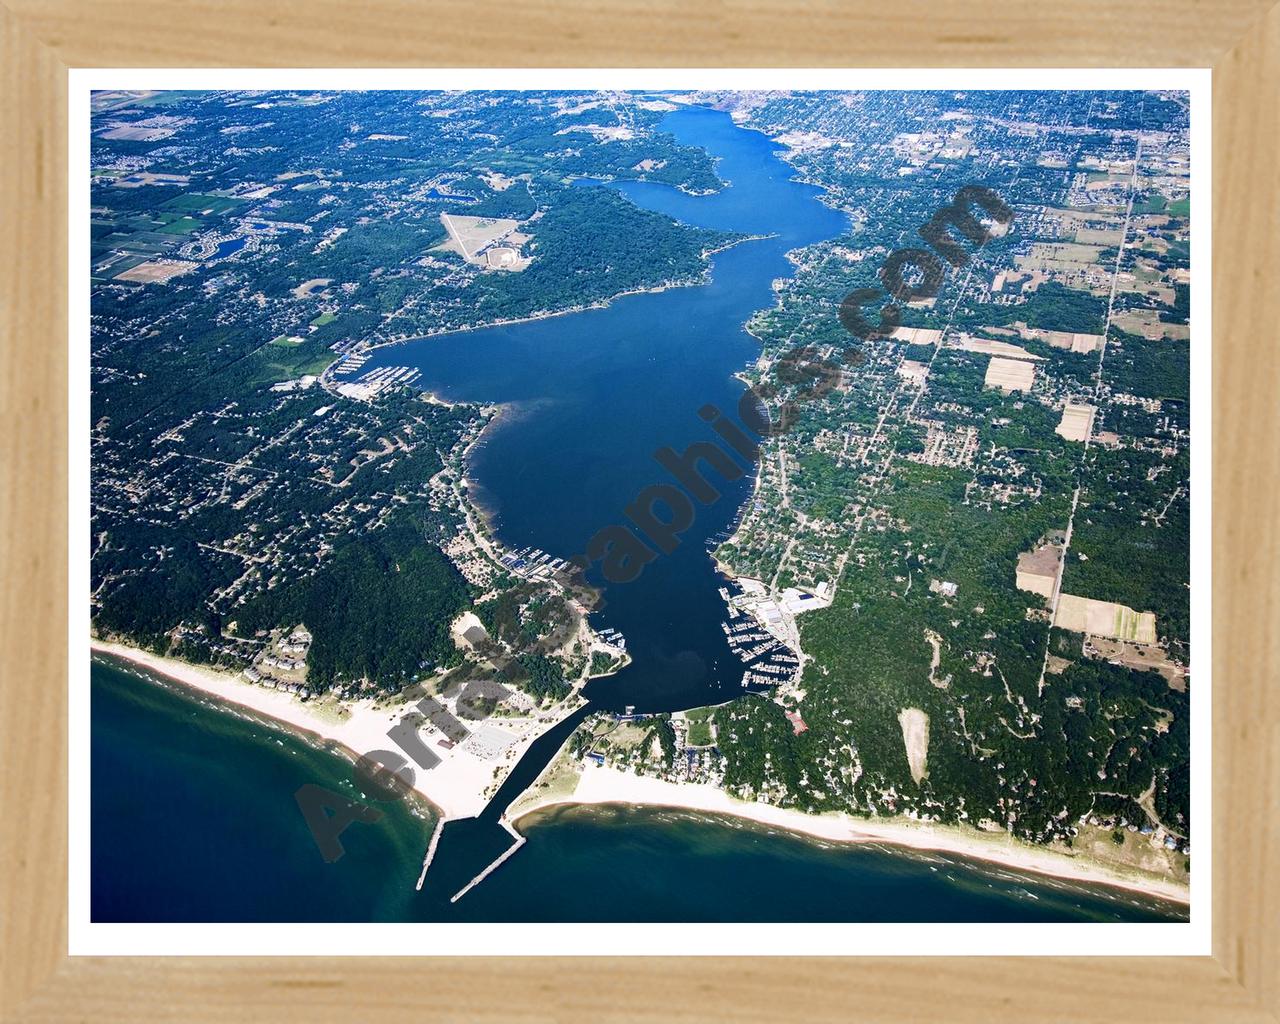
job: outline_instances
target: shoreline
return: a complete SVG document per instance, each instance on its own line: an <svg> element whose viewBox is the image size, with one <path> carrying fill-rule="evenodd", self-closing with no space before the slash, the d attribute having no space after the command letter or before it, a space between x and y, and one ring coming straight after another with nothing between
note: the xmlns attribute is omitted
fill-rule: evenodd
<svg viewBox="0 0 1280 1024"><path fill-rule="evenodd" d="M744 243L775 237L772 235L748 235L702 251L699 257L708 262L694 277L673 279L654 285L624 290L590 303L554 310L542 310L524 316L500 319L478 324L448 328L442 330L377 342L359 351L366 353L395 346L436 339L451 335L516 325L607 308L616 301L630 296L661 293L679 288L698 287L708 284L711 276L710 257Z"/></svg>
<svg viewBox="0 0 1280 1024"><path fill-rule="evenodd" d="M496 539L496 510L487 507L483 501L484 486L470 474L473 453L482 442L487 443L490 433L510 419L515 403L489 403L480 409L485 421L473 438L458 450L459 483L466 487L466 494L457 493L456 498L460 505L464 523L475 541L479 544L479 534L468 521L470 513L474 513L485 538L491 545Z"/></svg>
<svg viewBox="0 0 1280 1024"><path fill-rule="evenodd" d="M1191 904L1189 888L1173 881L1113 869L1072 854L1022 843L1005 833L987 834L958 827L902 819L864 819L841 813L814 815L766 804L740 801L710 784L675 783L651 777L640 776L611 767L584 765L574 792L542 797L521 809L511 823L515 827L528 816L557 806L634 805L670 808L743 819L805 837L850 844L874 844L957 855L980 862L1077 883L1108 886L1187 906Z"/></svg>
<svg viewBox="0 0 1280 1024"><path fill-rule="evenodd" d="M414 708L416 700L394 699L379 707L371 697L343 704L332 702L319 704L327 713L322 717L316 710L317 702L301 702L289 694L257 686L226 671L179 661L122 644L90 637L90 652L109 655L163 678L152 685L174 684L211 700L222 711L255 717L312 745L340 755L354 764L367 752L395 747L386 731ZM576 701L572 706L556 705L535 717L492 716L471 733L501 733L508 744L500 757L484 758L472 752L464 741L449 749L432 746L441 761L429 770L414 770L411 799L425 802L441 822L477 816L530 746L538 738L581 705Z"/></svg>
<svg viewBox="0 0 1280 1024"><path fill-rule="evenodd" d="M617 805L667 808L692 812L710 820L717 816L744 820L806 838L854 845L869 844L956 855L978 862L1081 884L1117 888L1185 906L1190 904L1189 888L1172 881L1116 870L1059 850L1035 848L1004 833L982 833L953 826L902 819L868 819L841 813L815 815L762 803L742 802L713 785L669 782L604 766L584 765L573 793L538 796L505 821L519 833L520 824L532 815L558 807ZM163 678L150 685L173 686L210 700L217 711L235 714L284 731L306 743L355 764L361 756L348 740L369 734L371 750L386 745L385 727L411 702L390 713L366 700L347 705L352 715L340 724L324 720L291 696L252 685L222 671L166 658L118 643L91 639L91 651L113 657ZM473 761L484 767L484 781L491 784L491 762L460 756L452 773L445 769L452 759L443 761L433 772L416 772L409 798L436 818L435 831L445 822L477 815L489 798L465 785ZM513 767L541 730L507 760Z"/></svg>
<svg viewBox="0 0 1280 1024"><path fill-rule="evenodd" d="M204 687L185 675L180 669L205 670L212 676L221 676L235 682L235 678L226 672L165 658L118 643L91 638L91 663L94 653L122 661L135 670L140 669L159 679L146 680L151 684L180 695L223 714L229 714L246 721L284 733L314 749L341 757L355 767L362 756L349 746L306 725L290 721L253 705ZM445 812L420 789L413 787L408 790L409 800L441 824L448 820Z"/></svg>
<svg viewBox="0 0 1280 1024"><path fill-rule="evenodd" d="M475 449L483 442L487 443L492 433L502 426L509 425L513 416L520 412L520 402L509 401L487 404L481 407L485 420L472 439L450 454L450 458L458 456L459 484L465 486L465 495L460 489L453 492L465 529L474 545L487 556L496 569L506 570L502 556L516 554L498 535L498 509L484 502L487 494L484 484L470 472ZM583 624L594 641L600 639L587 620L589 612L560 582L554 585L583 616ZM613 670L591 678L597 678L614 674L631 662L627 655L622 664ZM545 581L550 584L559 578L554 574Z"/></svg>

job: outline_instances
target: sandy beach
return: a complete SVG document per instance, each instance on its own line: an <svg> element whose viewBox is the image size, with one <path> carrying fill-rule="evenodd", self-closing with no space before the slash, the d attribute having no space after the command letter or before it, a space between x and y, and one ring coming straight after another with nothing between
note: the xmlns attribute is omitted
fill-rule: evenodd
<svg viewBox="0 0 1280 1024"><path fill-rule="evenodd" d="M372 699L338 704L331 700L303 702L286 693L257 686L236 675L159 656L124 645L93 640L91 650L114 656L208 696L274 721L309 740L319 739L341 746L352 760L376 750L396 750L396 744L387 738L387 731L414 707L412 700L376 705ZM483 809L488 799L535 739L571 712L576 705L560 706L538 714L495 717L470 724L471 736L449 749L437 744L433 727L425 726L425 738L441 762L428 770L416 769L413 788L447 819L473 817Z"/></svg>
<svg viewBox="0 0 1280 1024"><path fill-rule="evenodd" d="M1082 883L1111 885L1182 903L1189 903L1189 888L1170 880L1111 869L1070 854L1021 843L1005 833L989 833L898 818L881 820L858 818L843 814L813 815L765 804L743 802L708 784L676 783L589 763L584 765L573 793L558 793L520 806L515 825L531 813L556 805L629 804L676 808L744 818L768 826L830 841L884 844L953 854Z"/></svg>
<svg viewBox="0 0 1280 1024"><path fill-rule="evenodd" d="M843 814L813 815L765 804L740 801L713 785L671 782L591 763L582 765L573 789L537 796L531 792L519 805L514 825L536 811L559 805L631 804L674 808L746 819L767 826L828 841L884 844L953 854L1082 883L1111 885L1182 903L1189 903L1189 888L1174 881L1100 865L1080 856L1021 843L1004 833L989 833L904 819L865 819ZM352 760L369 751L396 748L385 734L413 705L410 701L375 706L374 701L305 703L283 692L266 689L229 673L158 656L124 645L93 640L92 651L111 655L224 703L271 720L306 738L339 745ZM573 710L562 706L537 716L493 718L477 725L470 738L450 749L435 747L442 761L429 771L416 771L413 789L447 820L478 815L497 786L536 738Z"/></svg>

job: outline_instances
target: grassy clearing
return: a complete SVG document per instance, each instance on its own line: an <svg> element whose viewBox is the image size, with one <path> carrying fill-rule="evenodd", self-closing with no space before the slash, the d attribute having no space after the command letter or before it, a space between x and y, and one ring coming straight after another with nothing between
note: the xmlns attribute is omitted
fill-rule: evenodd
<svg viewBox="0 0 1280 1024"><path fill-rule="evenodd" d="M222 213L235 208L242 204L242 200L234 198L206 195L197 193L188 193L169 200L163 204L163 208L181 213L198 212Z"/></svg>
<svg viewBox="0 0 1280 1024"><path fill-rule="evenodd" d="M918 784L927 774L927 758L929 742L929 717L925 712L917 708L904 708L897 716L901 727L906 755L913 780Z"/></svg>
<svg viewBox="0 0 1280 1024"><path fill-rule="evenodd" d="M1099 229L1080 227L1075 234L1075 243L1090 245L1094 244L1103 245L1117 245L1122 241L1123 231L1118 228Z"/></svg>
<svg viewBox="0 0 1280 1024"><path fill-rule="evenodd" d="M688 724L688 745L693 746L709 746L715 741L710 720L713 712L712 708L698 708L686 712L686 717Z"/></svg>
<svg viewBox="0 0 1280 1024"><path fill-rule="evenodd" d="M507 812L507 817L514 820L538 803L544 800L564 799L572 796L580 779L579 768L567 745L552 763L544 771L535 784L523 793L511 806Z"/></svg>
<svg viewBox="0 0 1280 1024"><path fill-rule="evenodd" d="M197 229L201 226L201 221L192 217L184 216L176 219L161 227L154 229L160 233L171 234L184 234L189 233Z"/></svg>
<svg viewBox="0 0 1280 1024"><path fill-rule="evenodd" d="M294 379L306 375L319 375L338 357L328 349L316 350L316 345L298 346L288 342L280 343L274 340L261 348L256 354L257 364L254 369L253 378L254 382L271 383Z"/></svg>

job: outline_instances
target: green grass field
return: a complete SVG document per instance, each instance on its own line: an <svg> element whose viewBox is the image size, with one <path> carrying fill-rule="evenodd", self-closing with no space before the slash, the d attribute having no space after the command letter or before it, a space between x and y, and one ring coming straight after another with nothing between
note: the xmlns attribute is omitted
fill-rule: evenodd
<svg viewBox="0 0 1280 1024"><path fill-rule="evenodd" d="M150 256L122 254L114 261L110 265L100 277L95 276L94 280L105 280L113 277L145 262L150 258Z"/></svg>
<svg viewBox="0 0 1280 1024"><path fill-rule="evenodd" d="M242 200L234 198L205 195L197 193L189 193L175 197L163 204L165 209L183 213L189 212L208 211L214 214L222 213L235 208L241 204Z"/></svg>
<svg viewBox="0 0 1280 1024"><path fill-rule="evenodd" d="M692 709L686 712L686 718L688 722L688 743L692 746L710 746L714 741L710 721L713 709L707 708Z"/></svg>
<svg viewBox="0 0 1280 1024"><path fill-rule="evenodd" d="M200 97L205 94L195 90L176 90L170 91L166 90L157 92L153 95L136 100L126 105L140 107L165 106L177 104L185 99Z"/></svg>
<svg viewBox="0 0 1280 1024"><path fill-rule="evenodd" d="M271 383L294 379L306 375L318 375L337 358L334 353L326 349L316 352L314 346L296 346L290 343L278 344L273 340L255 353L255 365L252 379L256 382Z"/></svg>
<svg viewBox="0 0 1280 1024"><path fill-rule="evenodd" d="M1189 197L1184 199L1178 200L1169 204L1167 212L1172 216L1187 217L1190 215L1190 202Z"/></svg>
<svg viewBox="0 0 1280 1024"><path fill-rule="evenodd" d="M329 312L323 312L309 323L314 326L321 327L337 319L336 314Z"/></svg>
<svg viewBox="0 0 1280 1024"><path fill-rule="evenodd" d="M163 226L155 229L157 232L168 234L184 234L195 230L200 227L202 222L196 218L186 216L178 218Z"/></svg>

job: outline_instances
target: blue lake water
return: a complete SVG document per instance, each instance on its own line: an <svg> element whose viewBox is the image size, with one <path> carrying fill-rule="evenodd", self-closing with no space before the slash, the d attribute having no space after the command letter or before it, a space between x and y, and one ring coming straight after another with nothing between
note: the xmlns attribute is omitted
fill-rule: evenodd
<svg viewBox="0 0 1280 1024"><path fill-rule="evenodd" d="M326 865L296 809L293 793L305 783L352 794L348 762L277 730L211 707L185 692L173 692L111 658L92 665L91 912L94 921L132 922L563 921L1156 921L1173 919L1180 909L1123 892L1084 888L938 856L823 844L732 821L658 809L560 808L522 819L526 846L461 901L449 904L455 880L433 868L423 893L414 890L431 825L401 804L383 804L383 820L344 831L345 857Z"/></svg>
<svg viewBox="0 0 1280 1024"><path fill-rule="evenodd" d="M236 237L218 243L216 250L212 258L216 260L229 256L243 248L247 243L247 239L240 237Z"/></svg>
<svg viewBox="0 0 1280 1024"><path fill-rule="evenodd" d="M727 448L698 413L708 403L735 419L745 386L732 376L757 358L760 346L742 327L754 312L773 304L772 282L794 271L784 255L791 249L838 235L848 226L846 216L820 203L818 189L795 181L766 136L737 127L724 113L694 107L668 115L662 126L683 142L702 146L718 158L717 171L731 186L709 196L693 196L662 184L625 181L612 186L633 202L690 224L766 237L741 243L714 256L708 285L622 297L603 309L428 339L377 351L365 368L411 364L422 371L421 386L451 400L509 403L510 411L476 452L471 469L502 540L512 547L536 546L559 558L578 556L599 528L628 522L623 510L650 484L673 482L653 454L665 445L680 453L695 442L710 441ZM595 706L618 711L631 704L642 712L674 710L740 697L742 669L719 629L726 610L706 544L729 524L750 491L750 472L733 483L708 474L723 497L703 507L673 553L656 559L635 582L605 585L605 605L592 622L622 631L634 664L588 688Z"/></svg>
<svg viewBox="0 0 1280 1024"><path fill-rule="evenodd" d="M324 865L298 814L292 793L304 782L350 789L344 760L147 684L107 664L93 670L93 910L101 920L728 920L917 920L962 921L1168 919L1180 909L1131 896L1076 888L954 860L822 844L725 821L655 810L581 808L548 812L525 824L527 846L457 905L446 899L508 845L496 817L553 755L585 710L534 745L480 819L448 825L423 893L413 891L429 828L403 806L390 806L382 822L346 830L347 857ZM730 187L712 196L691 196L659 184L611 183L633 202L692 224L764 236L714 255L709 284L620 298L604 309L428 339L378 351L366 367L410 364L422 370L421 386L446 398L509 405L470 467L503 542L573 558L600 527L625 522L623 510L646 485L671 481L652 457L657 448L717 439L698 411L708 404L733 415L745 388L732 375L757 357L758 345L742 328L753 312L772 304L772 281L792 274L786 251L841 234L847 219L819 202L817 189L794 181L771 142L715 111L685 108L666 117L664 128L719 157L718 172ZM749 471L700 512L674 552L653 562L634 583L604 585L605 604L592 622L622 630L634 663L587 689L591 709L675 710L740 697L742 670L719 629L725 610L706 542L724 532L750 491Z"/></svg>

